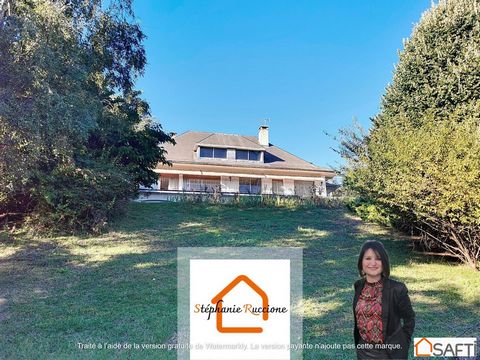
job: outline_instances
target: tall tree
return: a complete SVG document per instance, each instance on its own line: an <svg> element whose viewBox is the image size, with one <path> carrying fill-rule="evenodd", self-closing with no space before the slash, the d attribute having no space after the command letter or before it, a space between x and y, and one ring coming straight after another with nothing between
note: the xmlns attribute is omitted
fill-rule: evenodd
<svg viewBox="0 0 480 360"><path fill-rule="evenodd" d="M147 120L150 116L148 106L134 89L135 79L143 72L146 61L143 45L144 34L135 22L130 0L119 0L105 3L100 0L12 0L3 1L0 21L0 162L0 214L28 215L30 222L47 228L56 225L64 229L100 229L115 212L121 202L132 196L138 184L149 185L155 180L151 169L158 162L165 162L164 151L158 144L173 140L162 131L160 125Z"/></svg>
<svg viewBox="0 0 480 360"><path fill-rule="evenodd" d="M425 13L405 44L391 84L383 97L381 111L374 119L369 133L353 153L348 151L359 140L348 136L344 139L342 151L349 161L346 171L346 183L368 199L422 236L423 245L426 249L456 257L473 268L478 268L480 256L480 162L480 66L479 55L480 41L479 0L442 0Z"/></svg>

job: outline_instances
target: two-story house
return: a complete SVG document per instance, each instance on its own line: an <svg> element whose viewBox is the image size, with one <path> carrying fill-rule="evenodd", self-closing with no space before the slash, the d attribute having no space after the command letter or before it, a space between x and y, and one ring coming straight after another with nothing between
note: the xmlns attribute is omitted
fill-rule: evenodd
<svg viewBox="0 0 480 360"><path fill-rule="evenodd" d="M335 176L334 171L316 166L270 143L268 126L260 126L258 137L205 132L188 131L182 134L174 136L177 145L166 144L165 148L167 152L167 159L171 161L172 166L159 164L155 170L159 176L157 184L149 191L144 190L144 195L148 195L148 200L166 200L173 195L177 196L184 193L191 193L220 192L225 195L238 194L242 195L271 194L290 196L294 195L305 197L314 194L318 196L326 196L326 181Z"/></svg>

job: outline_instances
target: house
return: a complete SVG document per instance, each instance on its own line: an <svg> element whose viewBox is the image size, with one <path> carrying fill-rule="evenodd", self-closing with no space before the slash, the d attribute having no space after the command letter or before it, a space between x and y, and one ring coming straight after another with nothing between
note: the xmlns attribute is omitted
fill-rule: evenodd
<svg viewBox="0 0 480 360"><path fill-rule="evenodd" d="M220 193L227 196L236 194L243 195L249 195L268 194L306 197L314 194L318 196L327 196L326 181L334 177L335 173L331 170L314 165L270 143L268 126L263 125L259 127L258 137L205 132L188 131L174 137L176 145L166 144L167 158L173 166L159 164L155 170L159 176L158 182L150 189L143 189L143 199L154 200L166 200L184 193Z"/></svg>

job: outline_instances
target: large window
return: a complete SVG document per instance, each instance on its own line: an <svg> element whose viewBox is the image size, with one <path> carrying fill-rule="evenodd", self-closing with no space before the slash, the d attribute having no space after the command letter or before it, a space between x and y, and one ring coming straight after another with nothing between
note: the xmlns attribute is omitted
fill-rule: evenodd
<svg viewBox="0 0 480 360"><path fill-rule="evenodd" d="M185 175L183 179L183 190L186 191L209 192L221 191L221 185L219 177L213 177L189 176Z"/></svg>
<svg viewBox="0 0 480 360"><path fill-rule="evenodd" d="M178 190L179 177L178 175L162 174L161 174L157 183L158 185L158 189L163 191L170 190Z"/></svg>
<svg viewBox="0 0 480 360"><path fill-rule="evenodd" d="M273 194L278 195L284 195L283 182L283 180L272 179L272 190Z"/></svg>
<svg viewBox="0 0 480 360"><path fill-rule="evenodd" d="M169 188L169 178L167 177L162 177L164 176L160 177L160 190L168 190Z"/></svg>
<svg viewBox="0 0 480 360"><path fill-rule="evenodd" d="M261 186L261 181L260 179L250 178L240 178L239 181L239 192L242 194L260 194Z"/></svg>
<svg viewBox="0 0 480 360"><path fill-rule="evenodd" d="M227 149L223 148L222 148L201 147L200 148L200 157L211 158L226 158L227 156Z"/></svg>
<svg viewBox="0 0 480 360"><path fill-rule="evenodd" d="M294 187L295 195L302 197L307 197L311 196L315 194L315 190L314 183L313 181L301 181L295 180L294 183Z"/></svg>
<svg viewBox="0 0 480 360"><path fill-rule="evenodd" d="M241 150L237 149L236 152L236 159L239 160L246 160L259 161L260 159L260 151L246 150Z"/></svg>

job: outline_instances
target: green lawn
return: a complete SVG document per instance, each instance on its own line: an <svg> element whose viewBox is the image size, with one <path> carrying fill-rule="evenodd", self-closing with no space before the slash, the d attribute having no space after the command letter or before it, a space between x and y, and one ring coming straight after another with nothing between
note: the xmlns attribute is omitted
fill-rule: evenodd
<svg viewBox="0 0 480 360"><path fill-rule="evenodd" d="M176 338L176 247L237 246L257 246L262 247L285 246L304 248L304 343L352 343L352 284L357 279L356 264L359 247L366 239L378 239L384 242L391 257L392 277L407 283L417 317L415 336L480 336L480 275L463 266L422 257L411 253L408 240L377 226L363 223L343 210L318 209L246 208L195 204L169 203L165 204L131 204L125 217L113 225L110 232L96 237L60 237L44 239L18 239L14 242L0 243L0 359L64 359L69 358L96 359L131 358L176 359L176 352L163 350L80 350L76 343L174 343ZM304 359L354 359L353 351L340 351L334 352L304 351Z"/></svg>

